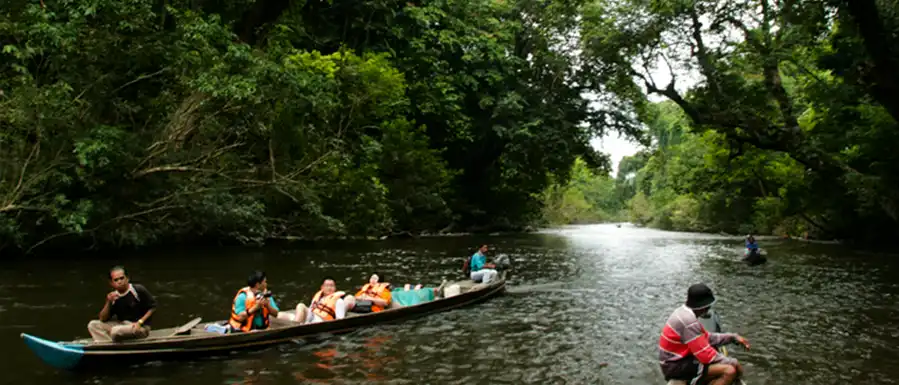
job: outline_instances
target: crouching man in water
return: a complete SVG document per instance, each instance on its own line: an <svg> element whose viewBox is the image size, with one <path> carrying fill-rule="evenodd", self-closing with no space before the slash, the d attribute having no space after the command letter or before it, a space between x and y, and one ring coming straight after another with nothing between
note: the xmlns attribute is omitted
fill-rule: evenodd
<svg viewBox="0 0 899 385"><path fill-rule="evenodd" d="M353 296L345 296L345 292L336 291L336 284L333 278L329 277L324 279L319 291L315 294L308 308L302 303L298 305L294 314L286 313L280 318L302 323L313 323L345 318L346 312L355 307L355 300Z"/></svg>
<svg viewBox="0 0 899 385"><path fill-rule="evenodd" d="M736 359L728 357L720 353L713 347L734 342L749 348L749 342L739 335L730 333L709 333L698 319L708 312L715 299L710 288L703 284L696 284L689 287L686 304L673 311L663 328L659 343L659 361L666 381L675 380L687 381L691 385L701 383L712 385L729 385L742 376L743 369Z"/></svg>
<svg viewBox="0 0 899 385"><path fill-rule="evenodd" d="M99 319L91 321L88 325L88 329L94 341L100 342L121 341L125 340L145 338L149 335L151 318L157 306L154 298L146 288L139 284L131 284L126 274L124 267L116 266L109 271L110 284L114 290L107 294L105 304L99 315ZM114 316L117 321L109 321Z"/></svg>
<svg viewBox="0 0 899 385"><path fill-rule="evenodd" d="M247 286L238 291L233 301L231 315L229 321L231 332L248 332L254 330L266 330L270 325L270 316L279 316L279 309L271 294L267 289L267 278L265 273L260 271L255 271L247 278Z"/></svg>

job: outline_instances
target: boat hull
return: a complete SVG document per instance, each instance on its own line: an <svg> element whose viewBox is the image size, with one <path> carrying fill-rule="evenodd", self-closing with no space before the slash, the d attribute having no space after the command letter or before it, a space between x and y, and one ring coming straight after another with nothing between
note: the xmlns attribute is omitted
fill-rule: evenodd
<svg viewBox="0 0 899 385"><path fill-rule="evenodd" d="M51 341L23 333L22 337L28 347L46 363L59 369L78 370L103 366L107 367L155 361L164 361L188 359L219 355L234 351L251 350L289 342L318 340L331 335L347 333L361 328L411 319L479 303L505 293L505 279L482 288L457 295L415 305L350 317L339 320L309 324L298 324L247 333L224 334L203 333L201 329L194 329L196 335L132 341L119 343L81 344Z"/></svg>
<svg viewBox="0 0 899 385"><path fill-rule="evenodd" d="M743 262L751 266L761 265L767 262L766 254L768 254L760 249L756 249L755 251L751 251L747 248L744 252Z"/></svg>
<svg viewBox="0 0 899 385"><path fill-rule="evenodd" d="M74 369L81 365L84 354L83 348L79 345L69 346L59 343L43 339L23 333L21 336L24 340L26 345L43 360L52 366L63 369Z"/></svg>

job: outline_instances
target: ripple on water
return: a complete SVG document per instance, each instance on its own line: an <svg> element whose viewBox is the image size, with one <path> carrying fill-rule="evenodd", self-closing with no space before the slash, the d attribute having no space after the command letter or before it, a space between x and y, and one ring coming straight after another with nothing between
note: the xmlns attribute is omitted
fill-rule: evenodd
<svg viewBox="0 0 899 385"><path fill-rule="evenodd" d="M899 376L895 348L899 342L899 281L899 260L844 252L835 247L765 239L763 246L769 253L769 264L753 268L741 264L742 240L738 237L667 232L623 226L585 226L521 236L487 238L463 237L368 243L348 249L282 250L215 257L216 264L188 258L178 261L189 265L172 272L171 261L141 260L144 277L159 275L158 281L145 281L165 305L157 322L176 322L190 314L224 318L231 298L242 283L248 260L265 269L282 307L308 301L325 275L335 275L341 288L360 285L373 269L383 273L395 284L422 282L432 284L457 277L461 260L483 241L514 258L516 268L510 282L523 290L474 306L396 324L373 327L318 343L291 343L268 349L181 363L157 363L130 368L127 376L103 375L67 376L48 370L25 351L17 337L0 341L19 350L8 359L10 381L24 385L67 383L125 384L159 384L164 383L278 385L302 383L317 384L660 384L656 347L659 330L670 312L683 302L686 286L702 281L714 288L725 328L748 336L754 344L751 352L734 349L734 355L745 363L751 385L818 385L838 382L856 384L893 384ZM59 290L60 283L45 285L1 271L0 329L29 324L54 337L83 333L83 321L74 326L59 316L95 317L104 282L91 283L90 290ZM67 267L54 276L59 283L87 282ZM24 288L37 296L27 302L9 294Z"/></svg>

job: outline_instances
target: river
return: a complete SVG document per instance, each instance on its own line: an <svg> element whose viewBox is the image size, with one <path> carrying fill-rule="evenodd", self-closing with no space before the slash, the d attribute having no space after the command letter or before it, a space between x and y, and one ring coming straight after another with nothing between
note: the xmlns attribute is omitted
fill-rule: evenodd
<svg viewBox="0 0 899 385"><path fill-rule="evenodd" d="M769 253L768 264L751 268L738 262L743 241L736 237L659 231L628 226L590 225L512 236L473 236L363 242L323 242L314 247L178 251L73 260L64 258L13 260L0 271L0 345L5 349L1 363L3 383L22 385L55 384L217 384L274 385L306 383L359 384L663 384L656 357L658 333L669 313L683 301L687 286L704 281L715 290L724 327L750 338L752 351L731 350L745 365L748 384L894 384L899 378L896 348L899 344L899 257L855 252L841 247L765 238L759 241ZM397 324L369 328L312 345L288 344L264 350L190 362L151 363L111 372L72 373L51 369L36 358L19 339L23 331L54 340L87 335L85 324L98 313L108 289L106 271L112 264L125 264L133 281L145 284L161 303L153 324L161 327L201 316L206 320L227 318L232 297L252 268L264 269L282 308L308 301L325 275L335 276L341 290L360 285L373 268L387 275L391 282L437 284L443 279L457 279L461 259L483 242L515 258L509 293L486 303Z"/></svg>

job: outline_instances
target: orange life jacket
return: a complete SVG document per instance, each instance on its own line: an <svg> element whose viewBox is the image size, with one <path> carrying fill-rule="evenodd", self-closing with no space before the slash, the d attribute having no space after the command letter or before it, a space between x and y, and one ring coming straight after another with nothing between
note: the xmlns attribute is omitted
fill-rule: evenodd
<svg viewBox="0 0 899 385"><path fill-rule="evenodd" d="M252 330L254 318L260 313L253 313L249 314L246 320L242 322L239 319L235 307L237 297L242 293L246 293L245 308L248 310L256 305L256 297L252 292L250 287L244 287L238 291L232 303L232 311L229 323L233 329L240 330L246 332ZM262 309L262 316L264 320L264 328L268 328L270 324L269 313L268 308L263 306Z"/></svg>
<svg viewBox="0 0 899 385"><path fill-rule="evenodd" d="M360 290L356 295L357 296L367 295L371 297L379 298L387 300L389 305L390 298L383 298L381 295L383 291L388 289L390 285L389 283L376 283L374 286L368 283L367 282ZM384 308L373 303L371 307L372 312L378 312L384 310Z"/></svg>
<svg viewBox="0 0 899 385"><path fill-rule="evenodd" d="M336 304L338 300L342 298L345 293L338 291L331 294L323 298L321 290L314 295L311 306L312 312L326 322L336 318Z"/></svg>

